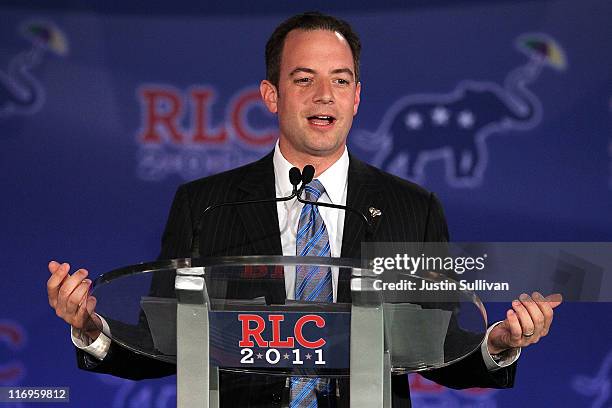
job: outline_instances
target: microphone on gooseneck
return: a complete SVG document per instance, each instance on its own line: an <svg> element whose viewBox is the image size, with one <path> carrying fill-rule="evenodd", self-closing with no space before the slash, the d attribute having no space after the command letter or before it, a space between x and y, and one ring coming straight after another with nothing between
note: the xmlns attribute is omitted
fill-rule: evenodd
<svg viewBox="0 0 612 408"><path fill-rule="evenodd" d="M297 187L300 183L302 180L302 172L296 167L292 167L289 172L289 180L293 187L292 194L296 194L297 196Z"/></svg>
<svg viewBox="0 0 612 408"><path fill-rule="evenodd" d="M301 172L300 179L301 183L302 183L300 187L297 191L297 197L300 197L307 184L311 182L314 177L315 171L314 167L311 165L306 165Z"/></svg>
<svg viewBox="0 0 612 408"><path fill-rule="evenodd" d="M204 219L206 215L219 208L224 207L236 206L250 204L258 204L276 202L287 201L297 197L297 196L305 186L304 183L298 192L297 186L302 182L302 172L296 167L292 167L289 172L289 180L293 187L292 193L288 196L284 197L254 200L237 201L233 202L228 202L211 205L204 209L198 222L197 227L193 230L191 245L191 257L196 258L200 256L200 238ZM311 172L314 176L314 167Z"/></svg>
<svg viewBox="0 0 612 408"><path fill-rule="evenodd" d="M371 235L373 231L373 226L371 221L360 211L350 206L340 205L328 203L307 201L301 198L302 193L308 183L309 183L313 180L315 173L315 168L311 165L306 165L302 171L302 184L300 188L297 193L297 200L302 203L306 204L310 204L322 207L326 207L344 210L345 211L349 211L357 215L361 221L365 224L367 234Z"/></svg>
<svg viewBox="0 0 612 408"><path fill-rule="evenodd" d="M304 185L310 183L314 177L315 173L315 168L311 165L306 165L302 171L302 181Z"/></svg>
<svg viewBox="0 0 612 408"><path fill-rule="evenodd" d="M203 221L206 215L219 208L251 204L258 204L287 201L295 198L302 203L338 209L351 212L357 215L360 220L365 224L367 235L372 234L372 223L363 213L353 207L319 202L314 202L302 199L301 195L307 184L313 180L316 171L312 165L306 165L301 172L297 167L292 167L289 172L289 180L293 187L292 192L289 196L277 198L250 200L221 203L208 206L202 213L197 225L192 236L191 257L196 258L200 256L199 250ZM301 186L298 189L300 182Z"/></svg>

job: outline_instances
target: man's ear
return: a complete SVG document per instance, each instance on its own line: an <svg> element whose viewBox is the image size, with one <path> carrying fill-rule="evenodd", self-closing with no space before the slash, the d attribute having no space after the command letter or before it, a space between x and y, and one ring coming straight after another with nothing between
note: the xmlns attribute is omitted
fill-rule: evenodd
<svg viewBox="0 0 612 408"><path fill-rule="evenodd" d="M361 82L358 82L356 86L355 92L354 107L354 115L353 113L354 117L357 113L360 102Z"/></svg>
<svg viewBox="0 0 612 408"><path fill-rule="evenodd" d="M260 84L260 93L263 101L268 109L272 113L277 113L277 106L278 92L276 87L272 83L267 80L263 80Z"/></svg>

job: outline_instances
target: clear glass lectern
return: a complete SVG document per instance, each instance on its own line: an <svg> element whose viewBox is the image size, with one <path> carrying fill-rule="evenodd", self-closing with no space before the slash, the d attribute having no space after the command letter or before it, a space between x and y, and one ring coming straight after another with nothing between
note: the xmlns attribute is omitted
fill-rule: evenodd
<svg viewBox="0 0 612 408"><path fill-rule="evenodd" d="M406 289L423 287L422 281L436 282L447 279L434 273L400 276L398 288L391 291L381 286L381 279L365 261L338 258L267 256L192 259L187 258L140 264L118 269L100 276L94 282L92 293L98 300L96 312L108 323L104 333L121 346L154 359L177 364L177 406L182 407L220 407L220 387L233 392L244 392L239 381L234 384L223 384L224 374L261 376L288 386L289 376L320 377L340 388L340 383L347 384L351 407L390 407L391 375L438 368L452 363L475 351L480 345L486 332L487 322L483 305L474 293L460 290L445 294L443 300L435 291ZM294 285L296 267L313 268L330 268L334 279L334 303L305 302L287 299L287 289ZM286 392L282 402L289 403Z"/></svg>

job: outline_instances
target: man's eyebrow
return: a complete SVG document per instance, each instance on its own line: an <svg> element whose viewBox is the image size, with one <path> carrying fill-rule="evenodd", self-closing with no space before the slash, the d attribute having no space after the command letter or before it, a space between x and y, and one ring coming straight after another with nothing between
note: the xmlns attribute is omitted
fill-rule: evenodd
<svg viewBox="0 0 612 408"><path fill-rule="evenodd" d="M300 72L312 74L314 74L317 72L313 69L304 67L298 67L296 68L290 72L289 76L292 76ZM353 77L354 78L355 76L353 72L350 68L339 68L331 71L331 74L347 74Z"/></svg>
<svg viewBox="0 0 612 408"><path fill-rule="evenodd" d="M316 72L316 71L310 68L300 67L298 67L291 71L289 75L292 76L300 72L315 74Z"/></svg>
<svg viewBox="0 0 612 408"><path fill-rule="evenodd" d="M330 72L333 74L339 74L344 73L348 74L354 78L355 76L352 70L348 68L341 68L339 69L335 69Z"/></svg>

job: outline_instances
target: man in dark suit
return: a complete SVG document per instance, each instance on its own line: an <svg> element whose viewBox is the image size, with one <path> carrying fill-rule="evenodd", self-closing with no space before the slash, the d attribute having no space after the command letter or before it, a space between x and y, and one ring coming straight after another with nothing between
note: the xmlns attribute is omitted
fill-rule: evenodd
<svg viewBox="0 0 612 408"><path fill-rule="evenodd" d="M203 233L197 237L201 256L246 255L296 255L298 220L303 207L294 203L247 205L218 211L202 218L203 209L217 203L271 198L285 194L289 185L287 171L292 165L302 169L307 163L315 167L322 200L351 206L366 214L371 207L381 212L367 240L382 242L448 241L448 232L441 206L434 195L415 185L374 168L349 155L346 149L346 140L360 101L359 62L360 45L358 37L347 23L318 13L308 13L289 18L274 31L266 47L267 78L259 85L263 101L271 112L279 116L280 137L273 153L252 164L183 185L177 191L163 237L161 259L191 256L195 233L201 224ZM69 276L69 265L52 262L49 266L52 275L48 282L49 301L55 312L73 327L73 340L78 347L77 358L81 368L136 379L173 374L176 367L130 353L112 342L97 329L103 324L95 314L95 299L86 296L90 281L86 279L87 271L80 270ZM490 329L481 348L459 362L426 374L428 378L453 388L480 387L512 387L519 349L536 341L548 332L555 304L534 293L533 299L526 294L509 309L505 320ZM223 373L221 377L221 402L223 406L272 406L281 402L285 383L283 379ZM359 258L366 232L364 226L354 214L320 209L321 223L326 226L327 255ZM393 406L410 406L407 376L394 376L393 381ZM333 279L333 301L350 301L349 288ZM295 281L300 277L285 275L285 292L279 297L298 298ZM163 295L172 289L172 281L165 279L154 283L154 290ZM340 382L338 389L340 407L348 403L347 383ZM318 395L320 407L329 400ZM233 393L230 384L243 391Z"/></svg>

